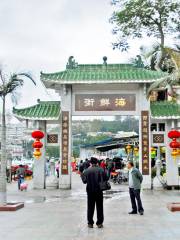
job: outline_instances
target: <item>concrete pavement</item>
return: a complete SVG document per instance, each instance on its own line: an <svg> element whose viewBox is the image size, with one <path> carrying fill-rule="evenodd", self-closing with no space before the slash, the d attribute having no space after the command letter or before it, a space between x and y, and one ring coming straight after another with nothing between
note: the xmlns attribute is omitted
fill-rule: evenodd
<svg viewBox="0 0 180 240"><path fill-rule="evenodd" d="M175 202L180 201L180 191L144 191L142 196L145 212L144 216L137 215L129 216L127 211L131 210L127 186L118 185L114 186L111 192L105 195L104 205L105 209L105 220L103 229L88 229L86 222L86 198L85 187L81 182L78 175L73 174L73 183L72 190L65 191L59 190L46 190L36 191L29 188L27 192L18 192L16 184L12 184L8 186L8 197L9 201L25 201L25 208L15 212L0 212L0 240L58 240L120 240L118 239L127 240L141 239L146 240L180 240L180 212L171 213L166 206L168 202Z"/></svg>

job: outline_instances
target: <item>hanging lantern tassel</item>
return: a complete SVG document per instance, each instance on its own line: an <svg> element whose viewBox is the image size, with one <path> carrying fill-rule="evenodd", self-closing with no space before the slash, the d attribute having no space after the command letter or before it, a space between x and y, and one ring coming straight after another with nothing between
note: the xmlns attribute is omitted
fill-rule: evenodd
<svg viewBox="0 0 180 240"><path fill-rule="evenodd" d="M134 151L135 156L138 156L138 151L140 150L136 147L135 146Z"/></svg>
<svg viewBox="0 0 180 240"><path fill-rule="evenodd" d="M41 149L35 149L34 154L33 152L33 156L37 159L39 159L40 158L42 154L40 150Z"/></svg>
<svg viewBox="0 0 180 240"><path fill-rule="evenodd" d="M129 145L127 145L126 148L128 154L130 154L131 150L131 146Z"/></svg>
<svg viewBox="0 0 180 240"><path fill-rule="evenodd" d="M172 156L174 160L174 163L176 163L176 158L179 153L179 151L178 150L174 148L171 153Z"/></svg>

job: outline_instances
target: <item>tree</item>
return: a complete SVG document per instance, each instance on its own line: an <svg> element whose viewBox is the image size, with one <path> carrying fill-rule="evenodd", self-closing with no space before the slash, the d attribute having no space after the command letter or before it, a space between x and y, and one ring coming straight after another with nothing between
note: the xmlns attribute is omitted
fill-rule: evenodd
<svg viewBox="0 0 180 240"><path fill-rule="evenodd" d="M147 92L148 99L152 91L158 88L162 87L166 88L170 88L172 93L172 86L175 85L180 85L180 50L178 50L171 48L165 47L164 50L165 56L165 60L169 60L168 63L165 61L165 67L169 73L169 70L171 73L169 77L165 80L161 79L151 84ZM179 49L178 47L177 45L177 49Z"/></svg>
<svg viewBox="0 0 180 240"><path fill-rule="evenodd" d="M144 62L145 60L146 64L146 67L150 68L152 70L158 70L158 66L157 65L162 54L161 51L163 50L164 55L161 62L161 70L166 72L171 73L180 69L180 59L179 61L180 46L176 44L175 43L173 48L171 47L166 46L162 49L161 45L157 43L153 43L150 47L141 46L140 51L141 52L140 55Z"/></svg>
<svg viewBox="0 0 180 240"><path fill-rule="evenodd" d="M7 201L6 190L6 169L7 165L6 150L6 119L5 115L6 111L6 98L8 95L12 95L12 99L16 101L16 91L18 88L23 86L24 82L24 78L28 78L29 79L35 84L35 82L31 76L30 74L24 73L13 74L8 77L0 70L0 97L2 100L3 107L2 112L2 138L1 153L2 151L1 157L0 176L0 205L6 205Z"/></svg>
<svg viewBox="0 0 180 240"><path fill-rule="evenodd" d="M53 158L59 158L59 151L60 153L59 148L58 146L47 146L46 149L46 153L49 158L55 157Z"/></svg>
<svg viewBox="0 0 180 240"><path fill-rule="evenodd" d="M123 51L128 50L129 46L129 39L134 38L141 38L145 35L148 36L152 36L160 40L160 45L163 49L165 45L165 36L169 34L174 35L178 37L180 30L180 5L179 1L175 0L113 0L112 3L117 6L117 10L112 14L111 21L115 26L112 33L118 34L118 41L115 43L113 43L113 49L118 48Z"/></svg>

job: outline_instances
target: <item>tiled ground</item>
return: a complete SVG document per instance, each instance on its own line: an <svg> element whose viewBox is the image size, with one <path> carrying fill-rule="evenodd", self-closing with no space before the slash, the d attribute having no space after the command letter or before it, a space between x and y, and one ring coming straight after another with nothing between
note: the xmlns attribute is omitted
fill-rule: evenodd
<svg viewBox="0 0 180 240"><path fill-rule="evenodd" d="M25 201L25 208L15 212L0 212L0 240L75 240L132 240L136 239L149 240L180 240L180 212L172 213L168 210L166 206L168 202L180 201L180 191L159 191L155 192L149 191L144 191L142 197L145 210L145 216L136 215L130 216L126 213L130 210L130 205L127 186L123 186L119 185L114 187L116 193L105 196L105 221L103 229L88 229L86 225L86 195L84 186L82 185L78 176L73 174L73 189L69 191L52 190L44 191L31 190L30 185L27 192L18 192L15 184L8 185L8 197L10 201Z"/></svg>

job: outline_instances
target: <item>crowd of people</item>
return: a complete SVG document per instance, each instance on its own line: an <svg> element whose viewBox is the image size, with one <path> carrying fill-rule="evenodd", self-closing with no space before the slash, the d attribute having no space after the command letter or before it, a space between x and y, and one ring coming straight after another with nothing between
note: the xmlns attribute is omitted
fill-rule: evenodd
<svg viewBox="0 0 180 240"><path fill-rule="evenodd" d="M125 164L122 158L118 157L114 157L113 159L107 158L104 160L105 159L99 160L98 159L98 163L97 163L100 168L101 168L107 173L108 177L111 177L111 173L118 169L123 169L125 166ZM89 159L85 159L85 161L81 160L78 166L78 169L81 174L84 170L86 170L90 165L90 161Z"/></svg>

